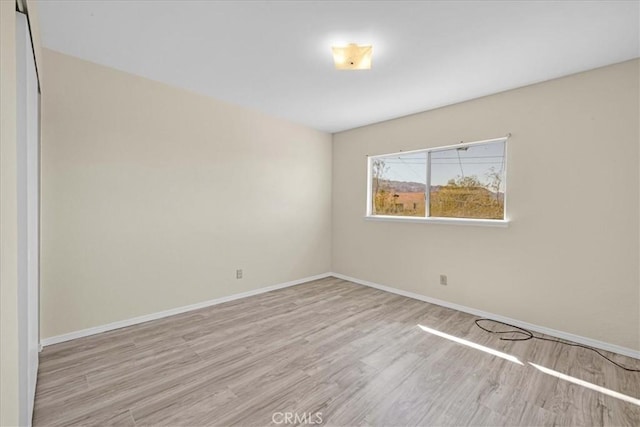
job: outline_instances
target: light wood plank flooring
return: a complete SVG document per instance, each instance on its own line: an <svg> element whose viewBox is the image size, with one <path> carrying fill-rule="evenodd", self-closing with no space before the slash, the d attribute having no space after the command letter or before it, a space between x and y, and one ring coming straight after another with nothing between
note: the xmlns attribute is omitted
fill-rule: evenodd
<svg viewBox="0 0 640 427"><path fill-rule="evenodd" d="M277 425L285 416L272 414L292 412L317 423L320 412L324 425L595 425L640 426L640 406L538 370L530 362L636 399L640 398L640 373L627 373L586 350L543 341L506 342L477 328L471 315L332 278L329 278L45 348L41 355L33 425L110 425L133 426ZM508 360L421 329L419 325L493 349L517 358ZM612 354L616 361L640 368L640 361Z"/></svg>

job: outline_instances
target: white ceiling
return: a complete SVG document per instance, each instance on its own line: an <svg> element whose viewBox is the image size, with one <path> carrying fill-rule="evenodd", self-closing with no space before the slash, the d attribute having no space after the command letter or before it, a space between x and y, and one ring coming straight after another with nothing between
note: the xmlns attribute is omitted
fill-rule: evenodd
<svg viewBox="0 0 640 427"><path fill-rule="evenodd" d="M348 1L114 1L47 1L39 1L41 39L47 48L248 107L331 133L430 109L634 58L640 56L639 1L422 1ZM373 68L369 71L334 71L330 45L349 42L373 44Z"/></svg>

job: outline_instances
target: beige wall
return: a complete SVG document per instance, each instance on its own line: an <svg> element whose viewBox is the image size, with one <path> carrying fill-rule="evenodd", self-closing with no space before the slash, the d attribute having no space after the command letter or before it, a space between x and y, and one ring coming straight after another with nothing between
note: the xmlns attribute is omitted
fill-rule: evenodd
<svg viewBox="0 0 640 427"><path fill-rule="evenodd" d="M16 36L15 2L10 1L0 1L0 180L0 351L0 425L4 426L17 425L19 412L18 397L18 352L17 271L17 203L16 136Z"/></svg>
<svg viewBox="0 0 640 427"><path fill-rule="evenodd" d="M333 271L351 276L636 350L640 349L639 218L639 60L635 60L487 97L334 135L333 161ZM513 134L508 147L508 215L513 222L505 229L487 227L365 221L366 156L504 136L508 131ZM439 274L448 274L449 286L438 285Z"/></svg>
<svg viewBox="0 0 640 427"><path fill-rule="evenodd" d="M64 55L45 49L42 139L42 239L41 334L45 338L327 272L330 268L331 234L331 135ZM235 279L236 268L244 268L244 279Z"/></svg>

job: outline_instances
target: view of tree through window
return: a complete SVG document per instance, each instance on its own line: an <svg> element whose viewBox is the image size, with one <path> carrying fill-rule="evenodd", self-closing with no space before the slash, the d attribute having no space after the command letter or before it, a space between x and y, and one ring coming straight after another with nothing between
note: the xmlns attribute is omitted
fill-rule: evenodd
<svg viewBox="0 0 640 427"><path fill-rule="evenodd" d="M377 215L425 216L426 168L427 152L421 152L416 154L399 155L391 157L377 158L372 160L372 214Z"/></svg>
<svg viewBox="0 0 640 427"><path fill-rule="evenodd" d="M496 219L504 219L505 157L505 140L468 145L453 148L428 150L371 158L371 215L397 216ZM427 183L429 183L429 191L427 195Z"/></svg>

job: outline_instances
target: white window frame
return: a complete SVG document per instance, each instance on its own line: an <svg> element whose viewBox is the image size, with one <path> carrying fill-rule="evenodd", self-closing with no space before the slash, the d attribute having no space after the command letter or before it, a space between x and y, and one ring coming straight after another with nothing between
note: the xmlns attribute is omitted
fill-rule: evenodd
<svg viewBox="0 0 640 427"><path fill-rule="evenodd" d="M459 225L468 225L502 227L507 227L510 221L507 212L507 169L508 163L507 158L508 142L509 136L485 140L462 143L452 145L423 149L368 156L367 161L367 202L365 220L399 222L427 223ZM430 169L431 153L459 148L494 143L503 142L505 147L504 152L504 169L503 173L504 179L504 219L488 219L466 218L442 217L429 217L430 199ZM426 177L425 206L425 217L398 216L386 215L373 215L372 210L372 163L377 159L382 159L400 155L415 154L418 153L427 153L427 159L426 163L427 171Z"/></svg>

